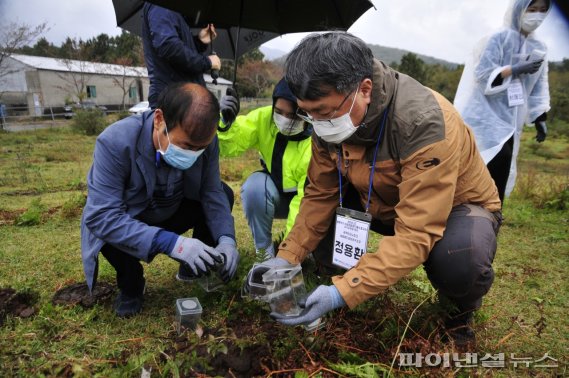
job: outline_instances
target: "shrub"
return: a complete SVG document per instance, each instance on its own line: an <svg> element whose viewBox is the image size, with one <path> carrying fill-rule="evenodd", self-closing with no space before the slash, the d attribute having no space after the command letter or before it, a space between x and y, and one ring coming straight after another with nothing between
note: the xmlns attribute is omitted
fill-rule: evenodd
<svg viewBox="0 0 569 378"><path fill-rule="evenodd" d="M122 110L116 113L116 120L118 121L128 117L131 115L127 110Z"/></svg>
<svg viewBox="0 0 569 378"><path fill-rule="evenodd" d="M568 122L561 120L555 120L555 122L552 122L548 123L548 129L549 133L548 138L569 137L569 122Z"/></svg>
<svg viewBox="0 0 569 378"><path fill-rule="evenodd" d="M562 158L552 148L549 144L538 143L533 139L528 146L528 148L532 154L536 156L543 157L546 161L551 159Z"/></svg>
<svg viewBox="0 0 569 378"><path fill-rule="evenodd" d="M518 198L523 199L530 200L535 208L545 208L563 210L569 208L569 185L566 179L559 177L552 178L537 174L535 169L531 169L526 173L522 173L518 175L515 188L512 195Z"/></svg>
<svg viewBox="0 0 569 378"><path fill-rule="evenodd" d="M46 211L46 206L41 203L41 198L35 198L31 203L28 209L22 214L17 218L15 224L18 226L30 226L37 225L41 223L43 213Z"/></svg>
<svg viewBox="0 0 569 378"><path fill-rule="evenodd" d="M72 124L73 129L80 133L87 135L97 135L105 129L106 125L106 118L103 112L99 109L90 109L88 110L77 110L74 117Z"/></svg>
<svg viewBox="0 0 569 378"><path fill-rule="evenodd" d="M561 211L569 209L569 185L566 185L561 191L557 193L549 200L545 202L544 207L553 210L561 210Z"/></svg>
<svg viewBox="0 0 569 378"><path fill-rule="evenodd" d="M60 215L63 219L69 219L74 218L80 215L84 206L86 202L86 195L82 193L77 193L66 200L63 204L61 208Z"/></svg>

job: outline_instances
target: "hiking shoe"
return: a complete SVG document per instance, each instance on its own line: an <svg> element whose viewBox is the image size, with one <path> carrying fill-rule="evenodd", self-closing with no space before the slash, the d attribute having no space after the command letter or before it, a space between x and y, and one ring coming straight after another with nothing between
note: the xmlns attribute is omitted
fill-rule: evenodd
<svg viewBox="0 0 569 378"><path fill-rule="evenodd" d="M139 295L135 296L130 296L121 291L117 297L115 301L114 306L115 312L117 316L123 318L127 318L136 315L142 311L143 301L143 292Z"/></svg>
<svg viewBox="0 0 569 378"><path fill-rule="evenodd" d="M443 342L448 342L452 341L457 348L464 349L474 348L476 344L476 336L472 327L473 319L473 312L468 312L455 316L448 316L445 320L444 324L445 328L445 333L442 338Z"/></svg>
<svg viewBox="0 0 569 378"><path fill-rule="evenodd" d="M176 280L184 282L192 283L193 282L198 278L193 272L186 264L182 263L180 263L178 272L177 272L176 276Z"/></svg>

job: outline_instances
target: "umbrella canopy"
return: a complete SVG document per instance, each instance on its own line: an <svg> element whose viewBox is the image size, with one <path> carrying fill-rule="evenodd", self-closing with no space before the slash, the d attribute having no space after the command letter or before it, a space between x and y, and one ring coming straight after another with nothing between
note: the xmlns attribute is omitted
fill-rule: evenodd
<svg viewBox="0 0 569 378"><path fill-rule="evenodd" d="M374 5L368 0L195 0L189 1L167 0L148 0L151 2L179 12L187 17L193 25L212 23L221 28L236 26L281 34L301 32L336 30L346 30L365 12Z"/></svg>
<svg viewBox="0 0 569 378"><path fill-rule="evenodd" d="M193 0L189 1L169 0L147 0L150 2L178 12L185 16L190 25L198 29L208 24L214 24L219 36L214 42L216 55L234 59L233 81L235 84L236 76L237 58L246 52L279 35L290 33L335 30L346 30L364 13L373 6L370 0ZM143 0L113 0L118 25L141 36L141 20L140 11ZM229 50L222 46L232 46ZM223 34L221 30L228 30ZM233 56L229 51L233 49Z"/></svg>
<svg viewBox="0 0 569 378"><path fill-rule="evenodd" d="M346 30L364 13L374 5L368 0L193 0L189 1L169 0L147 0L153 3L178 12L184 15L191 25L200 25L213 24L218 28L228 28L237 26L237 36L240 36L239 30L250 29L280 34L303 32L335 30ZM234 63L234 83L236 76L237 59ZM241 41L236 45L238 55L241 48Z"/></svg>
<svg viewBox="0 0 569 378"><path fill-rule="evenodd" d="M212 46L218 56L223 59L234 59L238 58L247 52L278 36L280 34L271 32L246 28L230 27L222 27L215 25L218 36L214 41ZM113 0L117 24L119 27L137 35L142 37L142 12L143 0ZM193 34L197 35L202 27L197 26L201 24L189 23L195 27L191 28Z"/></svg>

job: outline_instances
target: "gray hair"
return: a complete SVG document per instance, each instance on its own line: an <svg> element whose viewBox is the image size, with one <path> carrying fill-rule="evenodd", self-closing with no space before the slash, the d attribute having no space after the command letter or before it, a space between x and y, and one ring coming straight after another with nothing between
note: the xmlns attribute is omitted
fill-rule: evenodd
<svg viewBox="0 0 569 378"><path fill-rule="evenodd" d="M365 78L372 78L373 72L373 54L370 48L360 39L349 33L336 31L322 34L311 34L304 38L292 51L288 56L285 63L285 78L292 92L301 100L315 100L327 96L332 89L341 94L346 94L356 89L358 84Z"/></svg>

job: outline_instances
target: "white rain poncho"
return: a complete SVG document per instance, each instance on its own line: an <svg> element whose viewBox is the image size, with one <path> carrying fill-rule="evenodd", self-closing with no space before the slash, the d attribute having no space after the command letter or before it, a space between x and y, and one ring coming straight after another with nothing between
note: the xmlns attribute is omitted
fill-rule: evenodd
<svg viewBox="0 0 569 378"><path fill-rule="evenodd" d="M550 102L547 72L546 45L534 38L534 33L530 33L527 37L520 33L522 16L532 0L513 0L505 16L505 28L482 40L478 45L470 61L466 63L455 98L454 104L474 133L477 145L486 164L500 151L505 143L514 135L514 143L512 161L506 189L506 196L513 190L517 171L516 164L523 124L531 122L550 109ZM533 74L525 74L517 77L508 76L500 85L492 87L494 80L506 67L527 59L541 56L545 58L539 70ZM508 98L508 87L516 85L516 78L520 79L523 92L523 105L510 106Z"/></svg>

